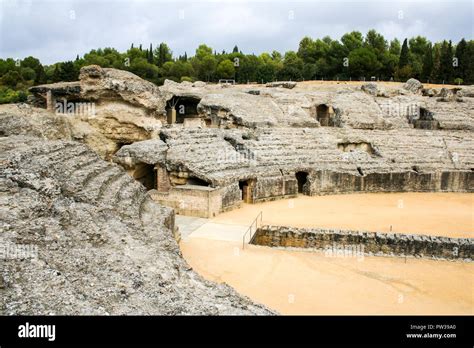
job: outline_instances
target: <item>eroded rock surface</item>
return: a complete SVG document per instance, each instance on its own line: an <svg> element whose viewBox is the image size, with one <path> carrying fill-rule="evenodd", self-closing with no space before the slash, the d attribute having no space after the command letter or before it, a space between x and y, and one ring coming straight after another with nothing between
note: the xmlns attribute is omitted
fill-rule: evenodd
<svg viewBox="0 0 474 348"><path fill-rule="evenodd" d="M158 205L151 200L143 186L126 174L120 166L105 162L85 146L77 142L57 140L51 141L22 136L0 137L0 208L1 246L27 245L36 247L37 257L22 259L1 259L0 314L57 314L167 314L270 314L268 310L239 295L229 287L205 281L186 264L173 237L174 214L172 210Z"/></svg>

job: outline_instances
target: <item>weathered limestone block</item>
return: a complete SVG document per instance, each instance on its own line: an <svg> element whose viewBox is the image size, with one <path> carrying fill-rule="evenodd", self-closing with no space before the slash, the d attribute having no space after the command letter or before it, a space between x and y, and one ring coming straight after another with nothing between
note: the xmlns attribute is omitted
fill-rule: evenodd
<svg viewBox="0 0 474 348"><path fill-rule="evenodd" d="M417 80L413 78L410 78L403 86L404 89L416 94L420 92L423 88L423 86L420 81Z"/></svg>
<svg viewBox="0 0 474 348"><path fill-rule="evenodd" d="M266 87L273 87L271 88L280 87L290 89L296 87L297 83L292 81L278 81L276 82L271 82L266 84Z"/></svg>
<svg viewBox="0 0 474 348"><path fill-rule="evenodd" d="M113 161L127 168L133 168L137 163L156 164L165 162L166 154L168 147L161 139L152 139L151 140L139 141L132 144L123 146L113 157Z"/></svg>

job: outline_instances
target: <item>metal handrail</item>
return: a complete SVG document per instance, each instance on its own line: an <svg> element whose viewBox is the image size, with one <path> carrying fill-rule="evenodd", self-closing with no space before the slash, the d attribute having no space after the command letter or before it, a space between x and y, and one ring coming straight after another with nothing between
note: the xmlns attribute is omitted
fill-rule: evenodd
<svg viewBox="0 0 474 348"><path fill-rule="evenodd" d="M245 243L245 238L247 234L250 234L249 242L249 244L252 239L252 228L255 223L255 232L257 231L258 227L258 219L260 216L260 222L262 222L263 218L263 211L261 211L252 222L248 229L247 230L244 234L242 238L242 249L244 249Z"/></svg>

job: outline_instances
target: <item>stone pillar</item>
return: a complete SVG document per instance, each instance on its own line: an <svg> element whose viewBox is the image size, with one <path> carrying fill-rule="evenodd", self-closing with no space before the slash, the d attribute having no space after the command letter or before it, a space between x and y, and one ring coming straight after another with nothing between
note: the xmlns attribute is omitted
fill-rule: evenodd
<svg viewBox="0 0 474 348"><path fill-rule="evenodd" d="M172 124L176 123L176 109L172 108L167 111L167 122L168 124Z"/></svg>
<svg viewBox="0 0 474 348"><path fill-rule="evenodd" d="M159 164L158 163L155 167L156 173L156 178L157 182L156 183L156 187L158 192L169 192L171 186L169 178L168 173L165 167Z"/></svg>
<svg viewBox="0 0 474 348"><path fill-rule="evenodd" d="M53 95L51 90L49 90L46 95L46 109L49 111L54 112L55 110L55 99Z"/></svg>

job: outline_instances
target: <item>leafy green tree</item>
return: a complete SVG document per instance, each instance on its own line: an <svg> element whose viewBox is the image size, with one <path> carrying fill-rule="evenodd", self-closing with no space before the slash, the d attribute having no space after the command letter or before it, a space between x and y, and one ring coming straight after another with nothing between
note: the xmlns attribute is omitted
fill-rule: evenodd
<svg viewBox="0 0 474 348"><path fill-rule="evenodd" d="M13 103L26 102L27 98L27 94L25 91L21 90L17 91L13 89L4 86L0 86L0 104Z"/></svg>
<svg viewBox="0 0 474 348"><path fill-rule="evenodd" d="M316 48L314 40L309 37L305 37L300 41L299 46L299 48L297 52L298 57L302 59L304 63L314 64L316 59Z"/></svg>
<svg viewBox="0 0 474 348"><path fill-rule="evenodd" d="M419 36L409 39L409 64L412 69L412 77L419 79L423 78L422 77L423 64L426 51L428 50L430 43L426 38Z"/></svg>
<svg viewBox="0 0 474 348"><path fill-rule="evenodd" d="M259 56L260 64L257 72L256 81L259 82L264 82L264 83L272 81L276 79L278 73L282 67L282 63L280 60L276 61L273 57L274 56L267 53L263 53Z"/></svg>
<svg viewBox="0 0 474 348"><path fill-rule="evenodd" d="M24 68L31 68L34 72L35 76L34 77L34 83L37 84L45 83L46 81L46 77L43 65L42 65L38 59L31 56L29 56L21 61L21 67Z"/></svg>
<svg viewBox="0 0 474 348"><path fill-rule="evenodd" d="M400 80L401 81L405 81L413 76L413 70L411 66L410 65L406 65L401 68L397 68L395 75L396 79Z"/></svg>
<svg viewBox="0 0 474 348"><path fill-rule="evenodd" d="M389 80L394 77L395 71L397 70L398 66L399 54L395 54L390 52L391 51L386 51L384 55L382 57L380 63L381 63L380 74L380 78L383 80Z"/></svg>
<svg viewBox="0 0 474 348"><path fill-rule="evenodd" d="M387 42L383 36L372 29L373 30L369 30L366 36L365 41L365 46L370 47L377 53L381 56L384 54L387 49Z"/></svg>
<svg viewBox="0 0 474 348"><path fill-rule="evenodd" d="M221 61L217 67L217 74L219 78L225 78L229 79L234 77L235 73L235 70L234 65L231 61L226 59L226 60Z"/></svg>
<svg viewBox="0 0 474 348"><path fill-rule="evenodd" d="M19 72L15 70L12 70L3 75L0 81L3 86L11 87L12 89L16 88L16 87L18 83L22 83L23 81L22 77Z"/></svg>
<svg viewBox="0 0 474 348"><path fill-rule="evenodd" d="M198 71L198 76L201 80L210 81L214 75L217 64L217 62L214 56L213 55L210 55L206 56L200 61Z"/></svg>
<svg viewBox="0 0 474 348"><path fill-rule="evenodd" d="M346 57L348 56L350 52L362 47L363 45L363 36L360 32L356 31L354 31L349 33L345 34L341 37L341 41L344 47L346 52L345 53Z"/></svg>
<svg viewBox="0 0 474 348"><path fill-rule="evenodd" d="M275 50L273 50L271 54L272 59L277 62L282 62L282 60L283 58L281 53Z"/></svg>
<svg viewBox="0 0 474 348"><path fill-rule="evenodd" d="M382 63L392 63L391 57L387 56L387 50L388 46L387 42L383 36L372 29L368 31L365 39L364 46L370 49L376 56L377 60L380 64L378 70L373 70L373 75L380 77L381 74L386 74L388 73L386 69L383 69Z"/></svg>
<svg viewBox="0 0 474 348"><path fill-rule="evenodd" d="M377 59L377 57L373 49L366 47L362 47L354 50L349 54L349 65L350 73L352 77L359 78L363 77L368 78L377 74L377 73L381 67L381 63Z"/></svg>
<svg viewBox="0 0 474 348"><path fill-rule="evenodd" d="M130 68L129 70L133 73L141 77L150 81L153 81L157 79L159 70L158 67L152 64L148 63L148 61L144 58L138 58L131 61Z"/></svg>
<svg viewBox="0 0 474 348"><path fill-rule="evenodd" d="M258 73L261 65L265 63L258 57L254 55L249 55L245 56L239 61L239 65L235 68L236 72L236 78L238 82L246 83L248 81L258 81L259 73Z"/></svg>
<svg viewBox="0 0 474 348"><path fill-rule="evenodd" d="M389 50L390 54L395 55L398 57L400 56L401 49L401 45L399 40L396 38L390 42Z"/></svg>
<svg viewBox="0 0 474 348"><path fill-rule="evenodd" d="M17 66L16 68L15 60L12 59L12 58L11 58L4 59L0 59L0 76L2 76L9 72L9 71L18 70Z"/></svg>
<svg viewBox="0 0 474 348"><path fill-rule="evenodd" d="M72 61L66 61L68 62L60 63L59 68L59 75L60 81L77 81L78 79L78 71L76 71L74 64Z"/></svg>
<svg viewBox="0 0 474 348"><path fill-rule="evenodd" d="M195 57L196 59L201 60L207 56L213 55L213 53L212 48L204 44L201 44L196 50Z"/></svg>
<svg viewBox="0 0 474 348"><path fill-rule="evenodd" d="M98 65L105 68L110 67L110 62L104 57L103 56L103 51L101 51L91 50L89 53L85 54L83 59L84 61L84 65ZM138 49L134 49L132 50L137 50L138 52Z"/></svg>
<svg viewBox="0 0 474 348"><path fill-rule="evenodd" d="M25 67L21 68L21 76L24 81L30 81L34 82L34 81L36 78L36 74L34 70L32 68L28 67Z"/></svg>
<svg viewBox="0 0 474 348"><path fill-rule="evenodd" d="M292 51L287 51L284 57L282 69L279 72L279 78L283 80L299 80L303 78L302 72L304 64L303 60L299 57L296 52Z"/></svg>

